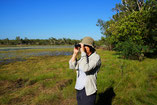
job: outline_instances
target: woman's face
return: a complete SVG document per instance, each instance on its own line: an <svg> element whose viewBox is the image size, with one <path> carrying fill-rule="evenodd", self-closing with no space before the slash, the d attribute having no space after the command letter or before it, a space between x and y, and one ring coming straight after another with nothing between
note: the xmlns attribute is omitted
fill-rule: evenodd
<svg viewBox="0 0 157 105"><path fill-rule="evenodd" d="M90 54L91 52L89 47L87 46L85 46L85 50L87 54Z"/></svg>

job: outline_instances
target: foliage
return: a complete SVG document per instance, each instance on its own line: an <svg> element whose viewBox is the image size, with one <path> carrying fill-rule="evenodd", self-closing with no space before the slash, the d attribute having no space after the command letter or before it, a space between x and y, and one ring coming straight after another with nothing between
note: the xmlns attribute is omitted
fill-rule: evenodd
<svg viewBox="0 0 157 105"><path fill-rule="evenodd" d="M106 37L107 42L113 47L120 46L122 48L118 47L122 52L126 52L126 48L128 52L136 51L133 53L122 53L127 59L129 55L130 56L134 56L136 52L136 55L140 55L141 53L145 54L146 53L152 53L153 50L155 54L157 51L157 19L156 21L157 15L157 1L153 0L149 0L145 2L141 0L138 0L138 2L134 2L137 0L122 0L122 4L117 4L115 8L113 9L117 11L117 12L114 16L113 14L113 19L110 20L105 22L103 20L99 19L98 21L98 25L102 31L102 32ZM141 52L144 50L136 50L138 49L142 49L144 48L138 46L147 46L147 52ZM128 46L132 46L133 43L136 47L129 48L131 47ZM131 41L131 43L127 42L125 41ZM123 44L127 44L128 48L127 46Z"/></svg>
<svg viewBox="0 0 157 105"><path fill-rule="evenodd" d="M126 41L119 43L115 46L114 50L115 48L115 50L120 52L123 58L135 59L142 60L144 56L144 52L145 54L148 50L148 46L144 46L137 44L132 41Z"/></svg>
<svg viewBox="0 0 157 105"><path fill-rule="evenodd" d="M105 38L103 37L101 37L101 39L94 42L96 43L94 43L96 47L99 47L105 44L103 43L106 43Z"/></svg>
<svg viewBox="0 0 157 105"><path fill-rule="evenodd" d="M66 38L58 39L52 37L48 39L29 39L26 37L23 39L19 37L21 36L18 36L14 39L16 40L10 40L7 38L2 40L1 38L0 43L0 45L75 45L73 44L78 43L81 41L78 40Z"/></svg>
<svg viewBox="0 0 157 105"><path fill-rule="evenodd" d="M16 40L9 40L8 38L4 39L1 39L0 41L0 45L72 45L76 44L80 42L80 40L78 40L67 38L63 38L57 39L53 37L52 37L48 39L29 39L26 37L23 39L18 36L14 39ZM98 47L102 45L106 42L104 37L100 37L102 38L99 40L95 40L95 46Z"/></svg>

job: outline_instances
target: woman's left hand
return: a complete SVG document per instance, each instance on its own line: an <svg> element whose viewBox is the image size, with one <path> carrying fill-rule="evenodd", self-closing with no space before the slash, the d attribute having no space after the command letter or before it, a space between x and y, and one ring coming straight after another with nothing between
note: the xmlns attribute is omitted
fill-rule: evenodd
<svg viewBox="0 0 157 105"><path fill-rule="evenodd" d="M80 50L81 52L85 52L85 48L84 45L85 44L79 43L81 46Z"/></svg>

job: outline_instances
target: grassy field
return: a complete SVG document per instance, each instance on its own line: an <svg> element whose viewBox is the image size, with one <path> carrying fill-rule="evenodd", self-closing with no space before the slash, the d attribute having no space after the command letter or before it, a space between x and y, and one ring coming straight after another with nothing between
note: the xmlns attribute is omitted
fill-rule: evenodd
<svg viewBox="0 0 157 105"><path fill-rule="evenodd" d="M69 69L68 65L69 66L68 62L71 56L40 56L36 57L31 57L24 61L20 61L3 65L0 65L0 105L76 105L76 92L74 88L76 77L75 71ZM97 97L97 105L104 105L108 104L119 105L156 105L157 103L157 59L153 59L147 58L143 61L140 62L135 60L127 60L119 58L119 55L112 51L105 51L98 48L97 52L101 57L102 65L100 70L98 74L97 81L98 92ZM54 49L52 50L68 51L72 51L72 49L67 48L63 49ZM48 51L49 49L43 49Z"/></svg>

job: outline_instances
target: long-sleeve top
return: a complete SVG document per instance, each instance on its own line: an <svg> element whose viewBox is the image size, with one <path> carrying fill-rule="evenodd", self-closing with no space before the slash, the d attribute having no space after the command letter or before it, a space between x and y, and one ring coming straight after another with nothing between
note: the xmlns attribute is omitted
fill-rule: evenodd
<svg viewBox="0 0 157 105"><path fill-rule="evenodd" d="M83 89L81 88L85 87L86 95L88 96L95 93L97 90L96 82L97 76L97 72L99 71L101 64L101 60L99 55L95 52L88 57L85 52L81 52L81 56L80 60L77 61L76 59L73 63L71 59L70 58L69 64L69 68L72 69L76 69L77 77L75 88L78 89ZM81 75L82 77L79 76Z"/></svg>

